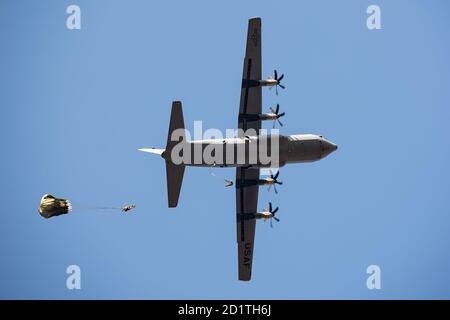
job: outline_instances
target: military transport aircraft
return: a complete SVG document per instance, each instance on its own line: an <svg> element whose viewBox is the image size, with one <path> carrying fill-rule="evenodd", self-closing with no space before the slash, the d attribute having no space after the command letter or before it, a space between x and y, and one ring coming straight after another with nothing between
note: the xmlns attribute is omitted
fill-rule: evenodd
<svg viewBox="0 0 450 320"><path fill-rule="evenodd" d="M177 207L185 166L224 167L236 167L236 179L234 185L236 189L237 234L238 250L239 280L247 281L251 279L256 219L272 219L279 220L274 216L278 209L272 209L271 202L268 209L260 213L257 209L259 185L282 184L277 181L278 173L266 179L260 179L260 168L281 167L286 164L291 163L308 162L322 159L337 149L337 145L318 135L309 134L284 136L280 135L260 135L261 121L266 120L277 120L285 114L279 112L279 106L270 113L262 113L262 86L285 88L281 83L284 75L279 76L275 70L273 78L262 79L261 46L261 19L257 17L249 20L241 90L240 104L238 120L238 136L233 138L186 141L181 101L173 101L166 149L148 148L138 150L158 154L166 161L168 203L169 207ZM264 163L257 157L256 161L250 161L253 146L272 139L278 139L277 162ZM211 146L221 151L223 158L228 160L218 165L202 159L195 161L195 147L203 151ZM243 146L244 154L241 158L235 153ZM230 149L233 153L231 160L226 156ZM174 155L178 152L182 159L175 159ZM252 130L256 133L250 135L245 133ZM181 152L177 145L185 147ZM173 136L176 131L179 137ZM228 185L233 185L228 181Z"/></svg>

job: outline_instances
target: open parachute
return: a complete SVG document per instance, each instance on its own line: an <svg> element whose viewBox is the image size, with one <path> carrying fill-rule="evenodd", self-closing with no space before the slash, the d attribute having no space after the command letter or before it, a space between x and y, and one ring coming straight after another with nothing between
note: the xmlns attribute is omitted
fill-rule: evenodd
<svg viewBox="0 0 450 320"><path fill-rule="evenodd" d="M38 210L41 216L47 219L53 217L58 216L69 213L72 209L72 205L70 201L66 199L57 198L49 194L45 194L41 199L40 205ZM94 211L103 210L119 210L122 212L128 212L137 206L133 204L129 204L122 207L113 207L95 206L77 205L77 207L81 207L81 210L96 210Z"/></svg>
<svg viewBox="0 0 450 320"><path fill-rule="evenodd" d="M49 194L45 194L41 199L39 208L38 210L41 216L47 219L52 217L61 215L69 213L72 210L72 206L69 200L57 198Z"/></svg>

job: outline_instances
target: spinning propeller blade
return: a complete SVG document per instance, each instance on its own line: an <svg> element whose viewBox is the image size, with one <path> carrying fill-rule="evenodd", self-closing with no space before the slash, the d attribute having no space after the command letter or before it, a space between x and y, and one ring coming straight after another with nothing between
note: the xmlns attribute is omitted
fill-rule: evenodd
<svg viewBox="0 0 450 320"><path fill-rule="evenodd" d="M274 129L277 121L278 122L282 128L283 125L281 121L278 119L280 118L284 116L285 116L285 112L279 113L280 109L280 105L278 103L275 110L271 107L269 107L270 111L277 116L276 117L274 120L273 127Z"/></svg>
<svg viewBox="0 0 450 320"><path fill-rule="evenodd" d="M280 171L278 171L275 175L274 177L273 175L273 179L276 180L278 178Z"/></svg>
<svg viewBox="0 0 450 320"><path fill-rule="evenodd" d="M278 172L274 175L270 169L270 179L272 179L272 180L268 188L268 190L269 192L273 184L274 188L274 190L277 195L278 193L278 191L276 187L276 184L281 185L284 183L282 182L277 180L280 173L280 171L276 171Z"/></svg>
<svg viewBox="0 0 450 320"><path fill-rule="evenodd" d="M271 213L272 217L270 219L270 224L272 229L273 225L272 221L273 219L278 222L280 221L276 216L275 218L275 214L279 209L279 207L276 207L273 211L272 208L273 210L272 204L273 203L269 202L269 212Z"/></svg>
<svg viewBox="0 0 450 320"><path fill-rule="evenodd" d="M278 74L276 68L274 71L274 78L276 81L277 82L276 87L276 95L278 95L278 86L279 86L283 89L285 89L285 86L281 84L281 80L284 78L284 74L282 74L278 79Z"/></svg>

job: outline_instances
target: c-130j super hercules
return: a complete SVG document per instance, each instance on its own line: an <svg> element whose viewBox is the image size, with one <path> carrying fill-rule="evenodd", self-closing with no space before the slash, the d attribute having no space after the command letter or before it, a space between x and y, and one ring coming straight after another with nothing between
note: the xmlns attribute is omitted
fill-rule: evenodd
<svg viewBox="0 0 450 320"><path fill-rule="evenodd" d="M276 71L274 78L262 80L261 71L261 19L257 17L249 20L246 46L238 121L238 135L234 138L202 140L186 141L181 102L177 101L173 102L167 144L165 149L140 149L141 151L159 154L165 159L166 165L168 200L169 207L177 207L185 166L211 166L211 162L203 159L199 161L194 161L195 148L200 148L200 152L211 147L215 150L219 150L226 161L224 165L218 165L214 162L214 167L236 167L236 178L235 182L236 194L237 229L239 280L247 281L251 279L254 242L256 220L275 218L275 212L279 209L272 210L271 203L268 211L258 212L257 207L259 186L278 183L276 175L266 179L260 179L260 168L269 167L281 167L286 164L316 161L325 157L337 149L337 145L320 136L311 134L286 136L280 135L260 135L261 121L266 120L276 120L285 114L279 114L279 109L266 114L262 112L262 87L283 87L280 82L284 76L278 77ZM262 142L277 141L276 152L272 145L269 153L273 156L275 151L276 163L262 163L256 155L256 162L251 154ZM181 158L175 156L174 150L180 142L184 147ZM235 153L230 157L226 157L230 150ZM243 150L243 157L238 156L239 150ZM173 137L174 132L178 132L178 137ZM191 155L183 154L187 149ZM247 133L254 131L251 135Z"/></svg>

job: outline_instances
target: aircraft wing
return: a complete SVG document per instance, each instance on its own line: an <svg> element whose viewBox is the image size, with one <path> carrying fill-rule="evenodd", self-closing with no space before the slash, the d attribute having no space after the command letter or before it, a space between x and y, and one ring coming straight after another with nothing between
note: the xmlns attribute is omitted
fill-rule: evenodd
<svg viewBox="0 0 450 320"><path fill-rule="evenodd" d="M253 18L249 20L247 37L246 52L244 62L240 102L238 127L245 131L248 129L256 129L256 135L261 127L261 119L254 117L262 113L262 103L261 88L258 82L261 78L261 18ZM239 187L236 188L237 233L238 251L239 275L239 280L247 281L251 279L256 220L254 215L257 211L258 195L259 188L256 184L255 186ZM247 168L240 167L236 169L236 186L243 185L246 180L255 180L259 179L259 169ZM239 136L241 137L245 134L239 131Z"/></svg>
<svg viewBox="0 0 450 320"><path fill-rule="evenodd" d="M237 223L238 260L239 268L239 280L247 281L251 279L252 264L256 223L255 214L257 211L259 185L252 186L236 188L236 201ZM236 169L236 186L237 186L246 180L255 180L259 179L259 169L249 169L240 167Z"/></svg>
<svg viewBox="0 0 450 320"><path fill-rule="evenodd" d="M259 80L261 80L262 73L261 60L261 20L260 17L249 19L247 37L246 50L243 69L239 114L239 120L238 127L245 131L251 128L258 131L261 127L261 120L251 117L252 115L256 116L262 113L262 103L261 86L259 86Z"/></svg>

